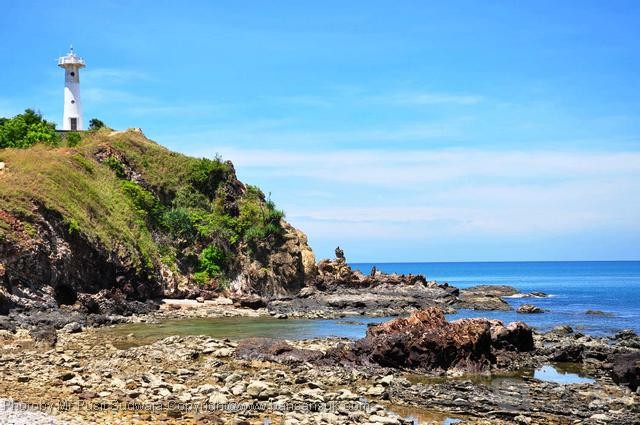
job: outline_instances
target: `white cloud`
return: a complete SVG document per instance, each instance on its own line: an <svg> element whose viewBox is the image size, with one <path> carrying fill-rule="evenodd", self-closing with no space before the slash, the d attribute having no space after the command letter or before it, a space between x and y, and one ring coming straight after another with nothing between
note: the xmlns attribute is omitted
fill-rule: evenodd
<svg viewBox="0 0 640 425"><path fill-rule="evenodd" d="M287 197L282 186L277 195L285 200L284 207L290 220L312 235L361 238L381 238L410 239L479 236L486 238L510 236L561 235L611 227L640 231L640 152L479 151L474 149L395 151L364 150L307 152L220 148L223 157L233 160L239 172L264 182L295 180L307 191L328 190L332 196L318 197Z"/></svg>
<svg viewBox="0 0 640 425"><path fill-rule="evenodd" d="M406 92L402 93L394 93L369 97L368 100L392 105L417 106L426 105L441 105L445 104L460 105L472 105L480 103L483 99L483 96L473 95L467 95L447 93L413 92Z"/></svg>

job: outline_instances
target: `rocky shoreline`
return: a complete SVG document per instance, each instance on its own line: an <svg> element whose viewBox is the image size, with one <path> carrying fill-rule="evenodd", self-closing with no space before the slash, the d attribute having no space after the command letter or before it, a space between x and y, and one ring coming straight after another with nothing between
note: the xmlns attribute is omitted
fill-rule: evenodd
<svg viewBox="0 0 640 425"><path fill-rule="evenodd" d="M369 341L372 348L391 347L394 337L388 322L362 340L354 343L344 339L328 338L299 341L263 340L229 341L200 336L168 337L148 345L136 346L132 336L118 336L90 328L78 333L58 332L56 341L36 340L25 330L1 333L2 342L0 393L4 396L43 409L62 423L242 423L262 423L266 417L274 423L363 423L396 424L413 423L404 416L419 418L422 423L444 417L463 419L464 423L485 424L610 423L631 424L640 422L640 396L629 388L613 382L611 361L623 354L638 354L639 337L629 332L618 335L617 339L594 338L559 329L545 334L529 333L536 348L520 346L526 350L507 351L481 369L470 367L469 359L480 362L487 358L474 357L479 344L467 344L461 334L484 339L472 331L478 322L467 321L431 338L431 346L455 347L455 353L468 352L470 357L444 368L441 357L431 358L431 367L422 368L366 362L345 362L345 350L362 349L363 341L372 336L385 338ZM579 367L595 379L593 384L563 384L541 381L521 372L559 359L566 361L569 354ZM420 324L405 323L400 335L413 328L418 336L443 325L439 318L421 318ZM417 348L420 341L412 340ZM499 332L492 338L499 340Z"/></svg>
<svg viewBox="0 0 640 425"><path fill-rule="evenodd" d="M374 270L368 276L353 270L340 257L318 263L318 279L297 294L263 297L253 294L233 294L177 300L140 301L112 298L103 293L80 296L74 304L47 309L13 310L0 318L0 366L3 378L0 388L6 413L4 423L141 423L262 424L265 419L284 424L338 423L389 424L439 423L448 418L472 424L501 424L594 423L629 424L640 423L638 378L640 367L640 337L629 330L607 338L594 338L561 326L548 333L536 333L521 321L510 324L484 319L445 320L445 314L460 308L480 310L510 310L503 297L539 298L546 294L521 294L509 286L479 286L463 290L413 275L388 275ZM173 336L153 341L104 330L122 323L158 323L179 319L270 316L278 319L401 316L395 320L369 328L365 337L356 341L338 338L321 338L288 341L254 338L237 341L200 336ZM535 369L551 365L574 368L593 378L594 382L565 384L535 378Z"/></svg>

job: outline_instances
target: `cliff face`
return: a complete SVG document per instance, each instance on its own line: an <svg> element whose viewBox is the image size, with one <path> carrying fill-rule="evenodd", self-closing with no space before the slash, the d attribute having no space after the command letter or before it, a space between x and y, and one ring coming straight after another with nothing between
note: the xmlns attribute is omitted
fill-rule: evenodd
<svg viewBox="0 0 640 425"><path fill-rule="evenodd" d="M163 296L214 296L218 293L254 293L267 296L297 293L315 274L315 259L304 234L287 223L283 216L258 188L240 183L230 162L192 158L169 151L134 131L116 133L103 130L87 135L78 148L52 148L37 146L27 149L0 149L0 160L7 164L0 174L0 314L12 307L51 307L97 296L139 300Z"/></svg>

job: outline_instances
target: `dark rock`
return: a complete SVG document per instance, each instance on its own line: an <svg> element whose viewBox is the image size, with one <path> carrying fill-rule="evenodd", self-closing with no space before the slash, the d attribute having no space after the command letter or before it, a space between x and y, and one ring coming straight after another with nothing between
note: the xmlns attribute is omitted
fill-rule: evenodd
<svg viewBox="0 0 640 425"><path fill-rule="evenodd" d="M77 333L82 331L82 326L80 323L76 322L73 322L66 324L62 329L63 332L70 333Z"/></svg>
<svg viewBox="0 0 640 425"><path fill-rule="evenodd" d="M255 310L266 307L267 304L263 298L258 296L245 296L247 297L242 297L234 300L234 304L240 307L253 309Z"/></svg>
<svg viewBox="0 0 640 425"><path fill-rule="evenodd" d="M609 317L613 316L613 314L599 310L592 310L590 309L585 312L586 315L602 316Z"/></svg>
<svg viewBox="0 0 640 425"><path fill-rule="evenodd" d="M631 329L626 329L619 331L614 335L614 339L617 340L624 340L633 339L638 337L637 333Z"/></svg>
<svg viewBox="0 0 640 425"><path fill-rule="evenodd" d="M44 344L51 347L55 346L57 342L57 334L56 329L52 326L43 326L31 330L30 334L32 338L35 342Z"/></svg>
<svg viewBox="0 0 640 425"><path fill-rule="evenodd" d="M518 293L517 289L509 286L501 285L480 285L475 287L466 288L460 291L459 301L453 306L457 308L480 310L495 310L508 311L512 309L510 305L500 297L509 296Z"/></svg>
<svg viewBox="0 0 640 425"><path fill-rule="evenodd" d="M613 360L612 379L619 384L628 386L632 391L636 391L640 383L640 350L628 353L621 353L613 356Z"/></svg>
<svg viewBox="0 0 640 425"><path fill-rule="evenodd" d="M537 306L530 304L522 304L516 311L518 312L516 313L527 314L537 314L542 313L545 311L544 310Z"/></svg>
<svg viewBox="0 0 640 425"><path fill-rule="evenodd" d="M585 349L584 345L580 344L571 344L562 346L556 349L551 356L551 361L562 362L582 362L584 358Z"/></svg>
<svg viewBox="0 0 640 425"><path fill-rule="evenodd" d="M349 358L362 358L385 367L408 368L427 370L439 370L458 369L473 372L487 370L495 360L495 351L500 350L530 351L533 347L532 330L522 323L511 324L505 327L501 322L482 319L461 319L451 322L447 322L441 309L433 307L418 311L407 318L401 318L368 328L366 337L353 344L352 353L345 354Z"/></svg>
<svg viewBox="0 0 640 425"><path fill-rule="evenodd" d="M573 328L567 325L561 325L553 328L552 331L554 334L563 335L568 335L574 333Z"/></svg>
<svg viewBox="0 0 640 425"><path fill-rule="evenodd" d="M249 338L240 341L235 351L235 356L241 359L270 361L288 364L306 362L317 360L325 356L322 352L313 350L299 349L294 347L282 340L267 338Z"/></svg>
<svg viewBox="0 0 640 425"><path fill-rule="evenodd" d="M524 352L532 351L534 348L533 334L531 328L523 322L513 322L505 326L499 321L491 321L491 337L493 348L502 349L509 351Z"/></svg>

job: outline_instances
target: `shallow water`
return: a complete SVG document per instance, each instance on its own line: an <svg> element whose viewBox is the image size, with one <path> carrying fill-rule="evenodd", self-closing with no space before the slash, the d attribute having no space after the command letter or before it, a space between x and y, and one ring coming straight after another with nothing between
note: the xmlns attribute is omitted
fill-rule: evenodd
<svg viewBox="0 0 640 425"><path fill-rule="evenodd" d="M568 364L560 365L562 364L547 364L535 370L533 374L533 377L542 381L552 382L562 384L572 384L595 383L594 379L584 376L581 372L577 372L574 365Z"/></svg>
<svg viewBox="0 0 640 425"><path fill-rule="evenodd" d="M368 323L380 323L391 318L374 318L357 316L346 319L291 319L281 320L270 317L238 317L185 319L165 321L157 324L145 323L125 324L102 330L114 336L132 336L119 344L123 349L125 345L131 346L148 344L166 337L176 335L204 335L216 338L235 340L251 337L263 337L298 340L303 339L331 337L341 337L353 339L364 337Z"/></svg>
<svg viewBox="0 0 640 425"><path fill-rule="evenodd" d="M492 284L513 286L523 292L542 291L552 296L548 298L505 298L514 309L525 303L533 304L549 311L541 314L519 314L514 311L506 312L489 312L461 310L448 318L453 319L463 317L486 317L507 322L521 320L542 331L549 330L555 326L567 324L584 333L595 335L610 335L619 330L627 328L640 332L640 261L607 262L539 262L433 263L366 263L350 264L367 274L373 265L384 272L404 274L424 274L427 278L449 283L461 288L477 285L487 285ZM586 314L587 310L599 310L607 314L603 316Z"/></svg>

